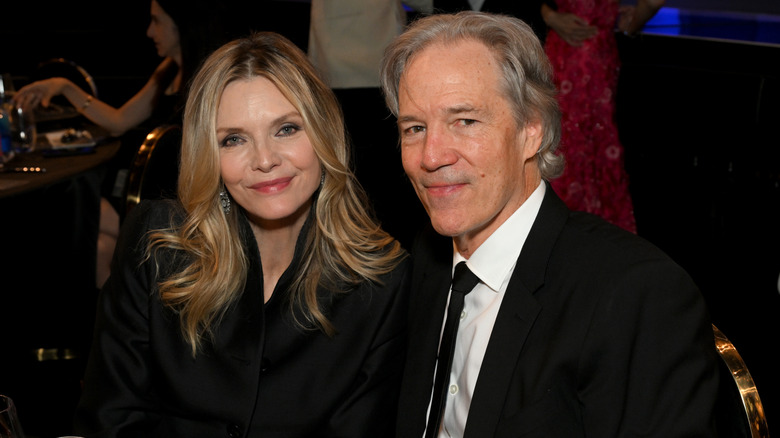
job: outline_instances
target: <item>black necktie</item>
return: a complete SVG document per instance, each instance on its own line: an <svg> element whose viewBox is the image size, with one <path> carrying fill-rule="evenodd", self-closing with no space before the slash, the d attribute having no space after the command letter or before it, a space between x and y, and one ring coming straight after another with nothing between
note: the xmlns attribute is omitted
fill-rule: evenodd
<svg viewBox="0 0 780 438"><path fill-rule="evenodd" d="M455 269L452 284L452 290L443 333L440 345L437 368L434 385L430 412L425 436L428 438L436 436L441 422L444 410L449 383L449 375L451 370L452 360L459 322L463 307L465 295L469 293L479 281L478 277L470 271L465 262L459 262Z"/></svg>

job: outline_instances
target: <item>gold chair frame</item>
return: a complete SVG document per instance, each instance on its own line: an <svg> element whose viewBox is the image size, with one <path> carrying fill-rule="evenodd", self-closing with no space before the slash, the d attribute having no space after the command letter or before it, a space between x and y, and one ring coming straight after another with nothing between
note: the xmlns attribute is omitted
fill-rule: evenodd
<svg viewBox="0 0 780 438"><path fill-rule="evenodd" d="M752 438L769 438L769 434L764 411L756 386L750 373L744 361L731 341L713 324L712 326L714 334L715 346L730 372L740 394L745 411L745 413Z"/></svg>
<svg viewBox="0 0 780 438"><path fill-rule="evenodd" d="M170 125L162 125L155 128L148 134L142 144L137 151L128 174L127 186L125 198L125 215L127 215L133 207L140 203L143 191L144 184L147 174L148 165L156 148L163 137L177 131L181 132L181 126L172 124Z"/></svg>
<svg viewBox="0 0 780 438"><path fill-rule="evenodd" d="M40 63L38 67L40 69L59 64L64 66L68 66L78 72L82 77L84 84L76 84L80 86L85 84L88 88L83 91L85 91L91 94L95 97L98 97L98 91L97 86L93 78L84 68L72 61L64 58L53 58Z"/></svg>

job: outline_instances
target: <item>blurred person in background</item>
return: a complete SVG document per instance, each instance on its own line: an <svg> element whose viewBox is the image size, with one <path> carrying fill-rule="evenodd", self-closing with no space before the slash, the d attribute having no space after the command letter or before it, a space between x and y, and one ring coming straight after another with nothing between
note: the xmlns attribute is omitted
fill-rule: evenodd
<svg viewBox="0 0 780 438"><path fill-rule="evenodd" d="M432 0L312 0L308 48L308 56L334 91L343 109L349 136L353 145L352 156L354 170L358 180L367 192L379 219L385 229L407 246L427 219L400 164L397 129L394 117L386 108L380 87L379 74L381 56L385 48L404 28L410 15L404 6L411 8L414 14L423 15L432 12Z"/></svg>
<svg viewBox="0 0 780 438"><path fill-rule="evenodd" d="M665 0L639 0L635 6L621 7L618 0L556 0L556 10L546 4L542 6L542 15L550 29L545 44L545 50L553 66L555 84L558 91L557 97L562 113L562 129L561 150L567 163L564 173L552 182L552 187L571 209L593 213L631 232L637 231L629 185L630 181L624 165L624 147L620 141L615 119L616 98L620 61L615 34L616 29L625 34L634 36L661 7Z"/></svg>
<svg viewBox="0 0 780 438"><path fill-rule="evenodd" d="M120 107L116 108L94 97L66 78L54 77L34 82L19 89L12 99L24 108L47 107L54 96L62 95L85 117L115 137L123 136L120 150L109 165L103 181L97 254L96 287L100 288L108 276L111 256L115 247L120 225L120 216L123 212L124 169L128 169L137 150L148 132L163 124L181 124L187 84L201 61L216 48L231 39L233 35L223 28L224 14L219 2L211 0L152 0L150 11L151 20L146 34L154 43L158 55L163 59L147 82L136 94Z"/></svg>

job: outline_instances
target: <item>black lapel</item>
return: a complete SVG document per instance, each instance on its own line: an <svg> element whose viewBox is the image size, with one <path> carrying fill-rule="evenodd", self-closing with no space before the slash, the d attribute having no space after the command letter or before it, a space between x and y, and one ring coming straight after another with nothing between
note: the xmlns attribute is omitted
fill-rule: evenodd
<svg viewBox="0 0 780 438"><path fill-rule="evenodd" d="M501 305L482 364L475 391L470 407L464 437L476 437L493 436L500 418L511 380L519 366L518 362L521 350L537 316L542 309L533 295L543 284L548 261L556 241L567 219L569 210L548 184L546 193L538 215L525 242Z"/></svg>

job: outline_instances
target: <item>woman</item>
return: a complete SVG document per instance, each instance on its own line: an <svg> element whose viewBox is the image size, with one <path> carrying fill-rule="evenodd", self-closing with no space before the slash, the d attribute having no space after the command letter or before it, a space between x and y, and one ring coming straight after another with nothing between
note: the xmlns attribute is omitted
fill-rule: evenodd
<svg viewBox="0 0 780 438"><path fill-rule="evenodd" d="M557 11L546 5L542 5L542 14L550 29L544 48L554 68L554 79L559 92L558 98L562 114L562 136L561 147L567 162L563 175L550 183L571 209L593 213L631 232L636 232L633 204L629 189L629 179L624 167L624 153L615 122L615 99L620 63L615 34L615 28L627 34L637 33L663 4L663 0L638 0L636 6L621 10L618 0L556 0Z"/></svg>
<svg viewBox="0 0 780 438"><path fill-rule="evenodd" d="M195 26L186 22L189 16L185 16L187 8L177 0L151 0L151 18L146 35L153 40L158 54L163 59L145 85L130 99L120 107L116 108L95 98L68 79L60 77L54 77L34 82L23 87L12 98L17 104L27 108L33 108L40 104L46 108L54 96L62 95L89 120L105 129L113 136L119 136L152 117L156 109L161 116L156 122L166 121L175 111L175 105L180 97L182 85L186 83L188 72L183 67L186 61L190 64L194 61L184 59L182 43L188 40L179 30L191 29Z"/></svg>
<svg viewBox="0 0 780 438"><path fill-rule="evenodd" d="M76 432L85 436L222 436L306 437L317 436L366 437L392 436L405 342L405 318L408 287L406 255L397 242L381 230L365 207L365 196L348 168L348 153L342 115L334 95L320 79L302 51L285 38L273 33L261 33L227 44L210 56L194 79L185 109L178 201L145 201L132 210L120 237L112 272L101 294L96 331L76 423Z"/></svg>
<svg viewBox="0 0 780 438"><path fill-rule="evenodd" d="M138 129L139 134L125 137L119 152L112 162L104 180L102 192L97 259L96 287L101 288L109 273L109 265L119 230L120 214L123 210L123 199L112 194L123 191L125 180L116 178L119 171L128 168L142 140L150 130L159 125L170 123L179 124L184 104L184 88L201 60L229 39L229 34L221 29L220 9L215 1L152 0L147 35L154 42L158 55L163 59L145 85L119 109L97 99L66 78L56 77L34 82L20 89L14 96L14 102L27 108L33 108L40 104L46 108L54 96L63 95L82 115L114 136L120 137L132 129Z"/></svg>

